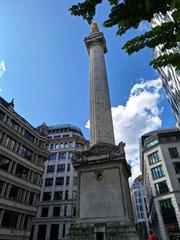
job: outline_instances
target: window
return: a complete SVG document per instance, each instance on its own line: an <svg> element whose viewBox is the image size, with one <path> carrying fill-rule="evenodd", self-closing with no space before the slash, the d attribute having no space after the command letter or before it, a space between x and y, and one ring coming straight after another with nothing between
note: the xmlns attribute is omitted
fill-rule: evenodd
<svg viewBox="0 0 180 240"><path fill-rule="evenodd" d="M71 165L69 162L67 165L67 171L70 171Z"/></svg>
<svg viewBox="0 0 180 240"><path fill-rule="evenodd" d="M69 195L69 191L65 191L65 200L68 200Z"/></svg>
<svg viewBox="0 0 180 240"><path fill-rule="evenodd" d="M73 217L74 216L76 216L76 206L74 206L72 210Z"/></svg>
<svg viewBox="0 0 180 240"><path fill-rule="evenodd" d="M27 170L29 169L20 164L17 164L15 174L16 176L24 180L26 180L28 175L29 170Z"/></svg>
<svg viewBox="0 0 180 240"><path fill-rule="evenodd" d="M65 238L66 228L66 224L63 224L62 237L63 238Z"/></svg>
<svg viewBox="0 0 180 240"><path fill-rule="evenodd" d="M32 192L30 192L29 201L28 200L29 205L34 205L34 198L35 194Z"/></svg>
<svg viewBox="0 0 180 240"><path fill-rule="evenodd" d="M34 136L26 130L25 129L24 136L25 138L33 143L34 141Z"/></svg>
<svg viewBox="0 0 180 240"><path fill-rule="evenodd" d="M57 172L64 172L65 170L65 164L59 164L57 167Z"/></svg>
<svg viewBox="0 0 180 240"><path fill-rule="evenodd" d="M9 124L11 128L12 128L16 131L18 131L18 130L20 126L18 123L17 123L12 119L11 118L10 124Z"/></svg>
<svg viewBox="0 0 180 240"><path fill-rule="evenodd" d="M54 154L51 154L49 159L52 160L56 160L56 153L52 153Z"/></svg>
<svg viewBox="0 0 180 240"><path fill-rule="evenodd" d="M62 200L63 192L61 191L57 191L59 192L54 192L54 200Z"/></svg>
<svg viewBox="0 0 180 240"><path fill-rule="evenodd" d="M157 139L153 141L152 141L145 146L148 148L150 148L158 144L159 142L159 140Z"/></svg>
<svg viewBox="0 0 180 240"><path fill-rule="evenodd" d="M69 152L68 157L70 159L72 159L73 155L73 153L71 152Z"/></svg>
<svg viewBox="0 0 180 240"><path fill-rule="evenodd" d="M46 178L45 181L45 186L52 186L53 184L53 178Z"/></svg>
<svg viewBox="0 0 180 240"><path fill-rule="evenodd" d="M159 166L151 169L153 179L157 179L163 177L164 176L164 172L163 171L162 166Z"/></svg>
<svg viewBox="0 0 180 240"><path fill-rule="evenodd" d="M27 148L23 146L21 146L20 155L29 160L31 160L32 155L32 151Z"/></svg>
<svg viewBox="0 0 180 240"><path fill-rule="evenodd" d="M64 216L67 216L67 206L64 206Z"/></svg>
<svg viewBox="0 0 180 240"><path fill-rule="evenodd" d="M56 178L56 185L63 185L64 183L64 177L60 177Z"/></svg>
<svg viewBox="0 0 180 240"><path fill-rule="evenodd" d="M77 199L77 191L73 191L72 194L72 199L75 200Z"/></svg>
<svg viewBox="0 0 180 240"><path fill-rule="evenodd" d="M73 180L73 185L77 185L77 177L74 177Z"/></svg>
<svg viewBox="0 0 180 240"><path fill-rule="evenodd" d="M173 148L168 148L171 158L178 158L179 156L178 152L176 147L171 147Z"/></svg>
<svg viewBox="0 0 180 240"><path fill-rule="evenodd" d="M50 165L48 166L47 167L47 173L49 173L54 172L55 168L55 165Z"/></svg>
<svg viewBox="0 0 180 240"><path fill-rule="evenodd" d="M51 240L58 240L59 226L59 224L51 224L50 237Z"/></svg>
<svg viewBox="0 0 180 240"><path fill-rule="evenodd" d="M3 121L5 114L4 112L0 110L0 120Z"/></svg>
<svg viewBox="0 0 180 240"><path fill-rule="evenodd" d="M66 185L69 185L70 177L68 175L66 178Z"/></svg>
<svg viewBox="0 0 180 240"><path fill-rule="evenodd" d="M50 148L52 151L53 147L53 144L50 144Z"/></svg>
<svg viewBox="0 0 180 240"><path fill-rule="evenodd" d="M41 211L41 217L48 217L48 211L49 211L48 207L43 207Z"/></svg>
<svg viewBox="0 0 180 240"><path fill-rule="evenodd" d="M68 142L67 144L66 142L64 145L65 148L68 148L69 146Z"/></svg>
<svg viewBox="0 0 180 240"><path fill-rule="evenodd" d="M18 213L12 211L6 210L5 211L3 215L3 218L1 224L1 226L6 227L16 228L16 226L18 218Z"/></svg>
<svg viewBox="0 0 180 240"><path fill-rule="evenodd" d="M153 153L149 155L148 156L150 166L151 165L156 163L160 161L158 151L157 151Z"/></svg>
<svg viewBox="0 0 180 240"><path fill-rule="evenodd" d="M70 149L71 148L73 147L73 143L71 141L69 144Z"/></svg>
<svg viewBox="0 0 180 240"><path fill-rule="evenodd" d="M160 182L156 184L155 183L155 187L156 193L157 195L169 192L168 185L167 187L167 182L165 181L161 181L163 182Z"/></svg>
<svg viewBox="0 0 180 240"><path fill-rule="evenodd" d="M59 148L59 144L57 144L59 143L55 144L55 149L58 149Z"/></svg>
<svg viewBox="0 0 180 240"><path fill-rule="evenodd" d="M60 148L64 148L64 143L60 143Z"/></svg>
<svg viewBox="0 0 180 240"><path fill-rule="evenodd" d="M8 136L7 137L5 142L5 146L10 149L14 151L14 146L15 148L16 141L11 138Z"/></svg>
<svg viewBox="0 0 180 240"><path fill-rule="evenodd" d="M66 159L66 152L62 152L60 153L59 154L59 159Z"/></svg>
<svg viewBox="0 0 180 240"><path fill-rule="evenodd" d="M34 184L39 184L39 174L38 173L34 173L32 181Z"/></svg>
<svg viewBox="0 0 180 240"><path fill-rule="evenodd" d="M59 217L60 215L60 207L54 207L53 210L53 217Z"/></svg>
<svg viewBox="0 0 180 240"><path fill-rule="evenodd" d="M5 170L3 171L8 171L9 166L10 162L10 159L9 159L4 156L0 154L0 169Z"/></svg>
<svg viewBox="0 0 180 240"><path fill-rule="evenodd" d="M22 200L23 190L23 189L16 187L18 186L12 185L11 184L11 188L9 194L9 199L13 201L21 201Z"/></svg>
<svg viewBox="0 0 180 240"><path fill-rule="evenodd" d="M38 234L37 239L40 240L45 240L46 232L47 225L39 225L38 232Z"/></svg>
<svg viewBox="0 0 180 240"><path fill-rule="evenodd" d="M51 200L51 192L44 192L43 197L43 201L47 201Z"/></svg>
<svg viewBox="0 0 180 240"><path fill-rule="evenodd" d="M171 223L177 224L177 220L175 212L171 199L169 198L170 199L166 199L159 202L160 204L162 216L165 224L173 224Z"/></svg>
<svg viewBox="0 0 180 240"><path fill-rule="evenodd" d="M176 174L180 174L180 162L175 162L174 164L173 162Z"/></svg>
<svg viewBox="0 0 180 240"><path fill-rule="evenodd" d="M0 194L1 196L1 192L3 188L4 183L5 182L0 180Z"/></svg>

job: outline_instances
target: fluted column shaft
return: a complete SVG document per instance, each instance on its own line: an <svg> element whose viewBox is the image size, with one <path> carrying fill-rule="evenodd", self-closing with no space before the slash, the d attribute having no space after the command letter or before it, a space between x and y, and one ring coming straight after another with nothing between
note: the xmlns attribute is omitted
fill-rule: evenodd
<svg viewBox="0 0 180 240"><path fill-rule="evenodd" d="M106 70L104 55L104 52L106 52L106 48L105 41L103 34L99 32L95 32L85 39L86 44L89 52L90 60L90 122L91 146L99 142L103 142L113 144L115 144L114 138L114 134L112 120L111 108Z"/></svg>

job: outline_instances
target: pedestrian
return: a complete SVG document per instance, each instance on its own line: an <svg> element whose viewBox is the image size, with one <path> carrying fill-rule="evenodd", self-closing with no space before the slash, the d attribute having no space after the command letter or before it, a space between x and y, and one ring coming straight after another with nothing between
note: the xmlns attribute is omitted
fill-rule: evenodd
<svg viewBox="0 0 180 240"><path fill-rule="evenodd" d="M147 240L159 240L159 238L155 237L155 236L152 230L150 230L148 236Z"/></svg>

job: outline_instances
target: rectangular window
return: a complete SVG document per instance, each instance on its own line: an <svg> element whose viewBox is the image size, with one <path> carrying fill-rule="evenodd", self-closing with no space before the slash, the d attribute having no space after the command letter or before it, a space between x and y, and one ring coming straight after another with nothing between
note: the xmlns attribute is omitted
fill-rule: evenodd
<svg viewBox="0 0 180 240"><path fill-rule="evenodd" d="M49 209L48 207L43 207L41 211L41 217L48 217L48 213Z"/></svg>
<svg viewBox="0 0 180 240"><path fill-rule="evenodd" d="M32 151L27 148L23 146L21 146L20 153L20 155L29 160L31 160L32 156Z"/></svg>
<svg viewBox="0 0 180 240"><path fill-rule="evenodd" d="M179 156L178 152L176 147L171 147L173 148L168 148L171 158L178 158Z"/></svg>
<svg viewBox="0 0 180 240"><path fill-rule="evenodd" d="M53 184L53 178L46 178L45 181L45 186L52 186Z"/></svg>
<svg viewBox="0 0 180 240"><path fill-rule="evenodd" d="M145 146L148 148L150 148L158 144L159 142L159 140L157 139L153 141L152 141Z"/></svg>
<svg viewBox="0 0 180 240"><path fill-rule="evenodd" d="M67 206L64 206L64 216L67 216Z"/></svg>
<svg viewBox="0 0 180 240"><path fill-rule="evenodd" d="M66 152L62 152L60 153L59 154L59 159L66 159Z"/></svg>
<svg viewBox="0 0 180 240"><path fill-rule="evenodd" d="M62 200L63 194L63 192L61 191L57 191L59 192L54 192L54 200Z"/></svg>
<svg viewBox="0 0 180 240"><path fill-rule="evenodd" d="M63 224L62 237L63 238L65 238L66 226L66 224Z"/></svg>
<svg viewBox="0 0 180 240"><path fill-rule="evenodd" d="M40 240L45 240L46 235L46 231L47 225L39 225L38 232L38 234L37 239Z"/></svg>
<svg viewBox="0 0 180 240"><path fill-rule="evenodd" d="M24 180L26 180L29 172L28 168L27 168L20 164L17 164L16 168L15 175L16 176Z"/></svg>
<svg viewBox="0 0 180 240"><path fill-rule="evenodd" d="M162 177L165 176L162 168L162 165L151 169L152 175L152 176L154 180Z"/></svg>
<svg viewBox="0 0 180 240"><path fill-rule="evenodd" d="M53 210L53 217L59 217L60 215L60 207L54 207Z"/></svg>
<svg viewBox="0 0 180 240"><path fill-rule="evenodd" d="M180 162L174 162L174 164L173 162L176 174L180 174Z"/></svg>
<svg viewBox="0 0 180 240"><path fill-rule="evenodd" d="M3 215L3 218L1 224L1 226L6 227L16 228L16 226L18 218L18 213L12 211L6 210L5 211Z"/></svg>
<svg viewBox="0 0 180 240"><path fill-rule="evenodd" d="M5 114L4 112L0 110L0 120L3 121Z"/></svg>
<svg viewBox="0 0 180 240"><path fill-rule="evenodd" d="M156 163L160 161L159 155L157 150L156 152L152 153L153 154L148 155L149 163L151 165Z"/></svg>
<svg viewBox="0 0 180 240"><path fill-rule="evenodd" d="M77 177L74 177L73 180L73 185L77 185Z"/></svg>
<svg viewBox="0 0 180 240"><path fill-rule="evenodd" d="M161 211L163 219L165 224L177 224L177 220L175 212L171 199L169 198L170 199L166 199L159 202L160 204Z"/></svg>
<svg viewBox="0 0 180 240"><path fill-rule="evenodd" d="M66 178L66 185L69 185L70 179L70 177L68 175Z"/></svg>
<svg viewBox="0 0 180 240"><path fill-rule="evenodd" d="M34 141L34 137L31 133L26 130L25 129L24 136L27 140L28 140L33 143Z"/></svg>
<svg viewBox="0 0 180 240"><path fill-rule="evenodd" d="M5 182L0 180L0 194L1 196L1 192L3 188L3 186Z"/></svg>
<svg viewBox="0 0 180 240"><path fill-rule="evenodd" d="M56 185L63 185L64 183L64 177L60 177L56 178Z"/></svg>
<svg viewBox="0 0 180 240"><path fill-rule="evenodd" d="M65 170L65 164L59 164L57 167L57 172L64 172Z"/></svg>
<svg viewBox="0 0 180 240"><path fill-rule="evenodd" d="M48 166L47 167L47 173L51 173L54 172L55 168L55 165L50 165Z"/></svg>
<svg viewBox="0 0 180 240"><path fill-rule="evenodd" d="M50 201L51 199L51 192L44 192L43 197L43 201Z"/></svg>
<svg viewBox="0 0 180 240"><path fill-rule="evenodd" d="M161 181L163 182L156 183L155 186L156 193L157 195L169 192L168 185L167 187L167 182L165 181Z"/></svg>
<svg viewBox="0 0 180 240"><path fill-rule="evenodd" d="M69 162L67 165L67 171L70 171L71 165Z"/></svg>
<svg viewBox="0 0 180 240"><path fill-rule="evenodd" d="M59 224L51 224L50 239L51 240L58 240L59 226Z"/></svg>
<svg viewBox="0 0 180 240"><path fill-rule="evenodd" d="M0 154L0 169L6 171L8 171L9 165L11 161L9 160L11 159L9 159L4 156Z"/></svg>
<svg viewBox="0 0 180 240"><path fill-rule="evenodd" d="M7 137L5 143L5 147L6 147L14 151L14 149L16 142L15 140L8 136Z"/></svg>
<svg viewBox="0 0 180 240"><path fill-rule="evenodd" d="M75 200L77 199L77 191L73 191L72 194L72 199Z"/></svg>
<svg viewBox="0 0 180 240"><path fill-rule="evenodd" d="M16 123L12 118L9 125L9 126L15 130L15 131L19 131L18 130L20 126L18 123Z"/></svg>
<svg viewBox="0 0 180 240"><path fill-rule="evenodd" d="M65 200L68 200L69 195L69 191L65 191Z"/></svg>
<svg viewBox="0 0 180 240"><path fill-rule="evenodd" d="M56 160L56 153L52 153L54 154L51 154L49 159L52 160Z"/></svg>

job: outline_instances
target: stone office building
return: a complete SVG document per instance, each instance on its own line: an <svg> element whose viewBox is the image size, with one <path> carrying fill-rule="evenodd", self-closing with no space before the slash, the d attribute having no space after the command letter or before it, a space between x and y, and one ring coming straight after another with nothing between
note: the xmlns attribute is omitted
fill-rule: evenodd
<svg viewBox="0 0 180 240"><path fill-rule="evenodd" d="M51 154L49 160L45 162L44 171L42 182L40 201L38 205L38 209L36 219L34 219L32 229L31 236L31 240L55 240L66 239L69 233L69 229L72 223L74 223L76 214L76 205L77 183L77 174L74 170L72 163L72 159L73 153L83 149L87 149L89 142L85 140L83 135L80 129L73 125L65 124L67 125L50 126L48 131L49 145L49 150Z"/></svg>
<svg viewBox="0 0 180 240"><path fill-rule="evenodd" d="M149 214L149 219L151 223L151 226L156 233L159 238L165 240L174 239L172 240L180 239L180 130L176 128L172 129L168 129L156 131L151 132L144 135L141 138L140 150L141 154L141 165L143 180L143 185L146 192L147 202Z"/></svg>
<svg viewBox="0 0 180 240"><path fill-rule="evenodd" d="M47 129L46 124L34 129L26 120L16 113L14 109L14 105L13 101L9 103L0 97L0 239L26 240L29 239L32 219L36 214L36 206L39 198L40 190L39 184L41 175L43 174L43 163L48 157L47 144L48 140L47 135Z"/></svg>

